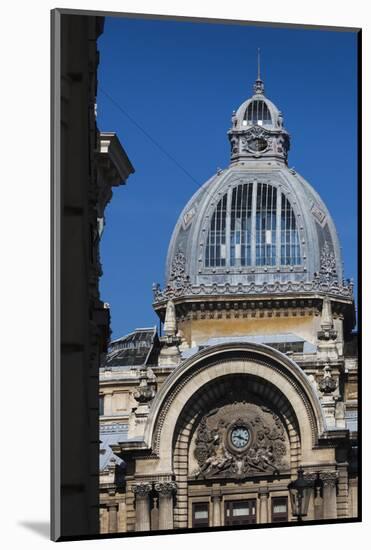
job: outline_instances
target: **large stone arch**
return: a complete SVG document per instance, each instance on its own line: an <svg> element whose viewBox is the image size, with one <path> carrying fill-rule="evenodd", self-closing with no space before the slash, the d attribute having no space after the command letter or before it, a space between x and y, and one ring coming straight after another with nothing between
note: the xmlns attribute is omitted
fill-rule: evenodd
<svg viewBox="0 0 371 550"><path fill-rule="evenodd" d="M311 463L313 450L326 428L320 404L315 392L307 377L297 364L278 351L260 344L246 343L233 343L208 348L196 354L186 361L168 377L153 401L145 433L146 444L158 458L155 468L157 474L168 474L173 472L173 443L179 418L196 392L201 391L212 381L230 375L237 375L254 377L264 384L272 386L289 401L298 426L301 444L301 461Z"/></svg>
<svg viewBox="0 0 371 550"><path fill-rule="evenodd" d="M191 458L194 453L194 446L192 451L192 444L196 438L198 429L203 418L212 414L217 410L221 411L226 408L235 406L238 412L242 403L254 403L266 406L269 404L271 411L278 415L288 436L289 446L288 457L290 472L281 472L278 478L282 480L295 474L299 465L301 454L301 445L298 421L288 399L271 383L248 374L229 374L212 380L198 390L187 403L178 419L175 429L172 442L173 454L172 470L177 484L177 497L174 512L174 528L185 528L188 524L188 483L192 476ZM204 481L201 479L196 482L203 486ZM270 478L263 475L265 480ZM260 482L256 477L255 482Z"/></svg>

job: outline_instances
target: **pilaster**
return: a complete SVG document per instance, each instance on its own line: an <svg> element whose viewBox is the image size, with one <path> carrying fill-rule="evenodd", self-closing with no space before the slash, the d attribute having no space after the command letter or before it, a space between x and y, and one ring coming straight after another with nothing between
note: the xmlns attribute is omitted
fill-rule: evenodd
<svg viewBox="0 0 371 550"><path fill-rule="evenodd" d="M145 482L140 482L132 485L132 490L135 495L136 516L136 520L135 531L149 531L151 526L150 525L150 508L149 495L152 489L152 484Z"/></svg>
<svg viewBox="0 0 371 550"><path fill-rule="evenodd" d="M177 484L173 481L166 481L164 482L155 482L154 487L155 491L157 491L159 495L159 529L164 530L173 529L173 508L174 506L173 497L177 490Z"/></svg>

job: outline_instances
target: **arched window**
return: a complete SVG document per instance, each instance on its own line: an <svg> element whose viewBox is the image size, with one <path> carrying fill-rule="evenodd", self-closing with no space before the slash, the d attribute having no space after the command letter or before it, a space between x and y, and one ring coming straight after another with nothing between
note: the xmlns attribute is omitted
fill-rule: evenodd
<svg viewBox="0 0 371 550"><path fill-rule="evenodd" d="M247 107L243 121L243 125L268 125L272 124L272 120L271 116L270 111L266 103L262 100L253 100Z"/></svg>
<svg viewBox="0 0 371 550"><path fill-rule="evenodd" d="M299 238L295 215L290 203L286 196L278 189L271 185L263 183L246 183L231 188L219 201L211 218L205 251L205 267L213 267L280 266L287 266L300 265L301 261Z"/></svg>

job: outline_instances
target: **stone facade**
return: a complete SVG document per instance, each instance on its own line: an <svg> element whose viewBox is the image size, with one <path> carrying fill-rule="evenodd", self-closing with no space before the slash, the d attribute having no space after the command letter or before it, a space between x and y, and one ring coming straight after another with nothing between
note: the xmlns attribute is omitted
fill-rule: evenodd
<svg viewBox="0 0 371 550"><path fill-rule="evenodd" d="M232 127L228 134L231 144L231 164L227 170L218 172L188 203L178 221L169 246L166 287L154 286L154 308L164 325L163 336L157 336L155 329L141 329L113 343L100 371L101 413L101 533L184 529L297 521L291 506L288 484L296 479L299 466L304 468L305 478L314 481L305 521L357 517L357 356L352 282L342 280L342 263L336 230L327 208L309 184L286 164L290 142L280 111L264 95L264 84L258 77L253 94L232 116Z"/></svg>

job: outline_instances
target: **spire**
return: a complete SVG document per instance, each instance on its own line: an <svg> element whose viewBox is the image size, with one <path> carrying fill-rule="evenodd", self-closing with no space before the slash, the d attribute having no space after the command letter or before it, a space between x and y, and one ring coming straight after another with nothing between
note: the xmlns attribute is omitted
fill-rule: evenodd
<svg viewBox="0 0 371 550"><path fill-rule="evenodd" d="M264 84L262 80L261 81L260 68L260 48L258 48L257 53L257 78L254 85L253 89L255 94L264 94Z"/></svg>
<svg viewBox="0 0 371 550"><path fill-rule="evenodd" d="M260 48L258 48L257 53L257 62L258 70L257 79L260 80Z"/></svg>

